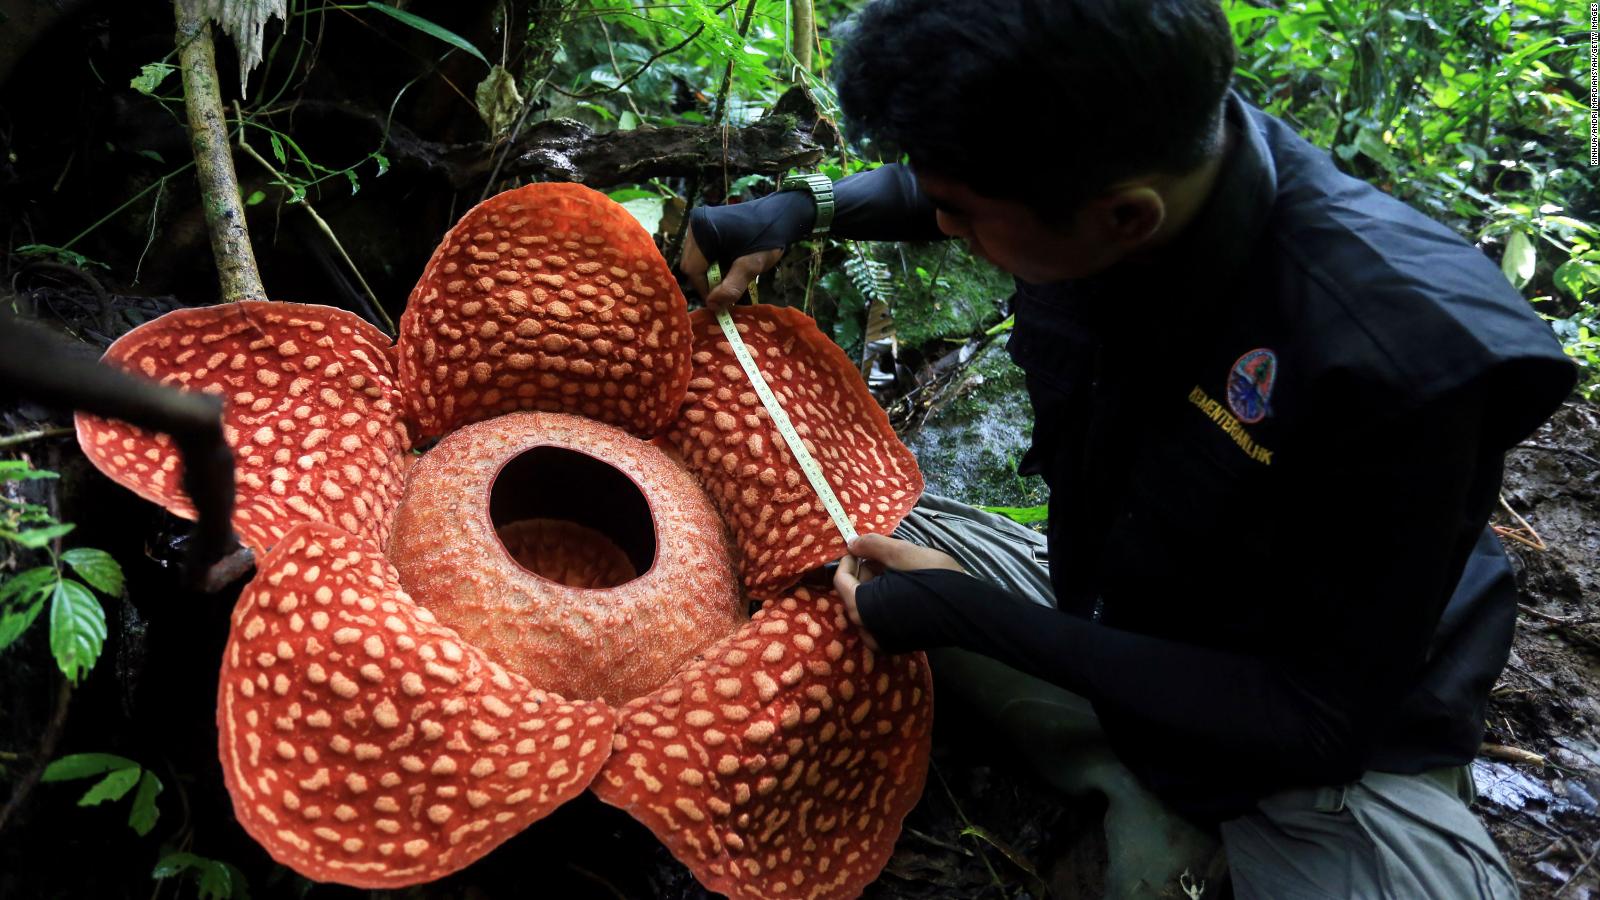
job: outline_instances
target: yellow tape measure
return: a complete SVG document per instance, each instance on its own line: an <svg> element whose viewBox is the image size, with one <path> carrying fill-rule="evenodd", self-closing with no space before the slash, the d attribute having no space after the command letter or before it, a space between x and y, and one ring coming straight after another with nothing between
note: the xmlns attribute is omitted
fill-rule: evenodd
<svg viewBox="0 0 1600 900"><path fill-rule="evenodd" d="M717 320L745 374L782 437L847 545L858 536L852 522L826 479L820 466L810 453L775 395L769 386L742 339L728 309L724 308L716 313Z"/></svg>

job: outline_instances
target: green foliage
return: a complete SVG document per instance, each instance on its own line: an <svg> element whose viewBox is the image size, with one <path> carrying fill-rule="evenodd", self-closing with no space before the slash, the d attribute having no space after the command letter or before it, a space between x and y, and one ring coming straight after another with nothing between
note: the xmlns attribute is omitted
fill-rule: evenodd
<svg viewBox="0 0 1600 900"><path fill-rule="evenodd" d="M105 613L89 586L109 595L121 595L125 582L121 567L107 552L91 548L75 548L57 553L55 542L74 528L73 524L57 522L46 507L0 494L0 538L27 550L43 550L50 555L50 563L18 572L0 582L0 652L6 649L24 634L49 604L49 646L61 672L75 684L92 668L101 653L107 633ZM22 460L0 460L0 482L55 478L57 473L34 469ZM62 567L69 567L76 578L67 575Z"/></svg>
<svg viewBox="0 0 1600 900"><path fill-rule="evenodd" d="M1285 118L1312 142L1332 149L1337 164L1443 221L1499 256L1507 280L1544 309L1570 354L1589 367L1583 390L1592 396L1600 383L1600 368L1592 363L1592 327L1600 294L1600 237L1592 176L1587 170L1587 8L1564 0L1446 0L1405 8L1377 0L1289 0L1271 9L1242 0L1223 0L1240 49L1239 75L1243 90L1267 111Z"/></svg>
<svg viewBox="0 0 1600 900"><path fill-rule="evenodd" d="M106 622L103 609L88 588L79 582L68 578L58 578L52 595L50 623L50 646L59 668L71 681L76 682L93 666L101 651L106 635Z"/></svg>
<svg viewBox="0 0 1600 900"><path fill-rule="evenodd" d="M1047 521L1049 513L1047 503L1033 506L1025 507L993 506L980 506L979 509L1002 515L1020 524L1029 525Z"/></svg>
<svg viewBox="0 0 1600 900"><path fill-rule="evenodd" d="M130 80L129 86L136 91L147 96L153 97L157 96L156 90L165 80L168 76L177 71L177 67L164 61L143 65L139 75Z"/></svg>
<svg viewBox="0 0 1600 900"><path fill-rule="evenodd" d="M488 60L478 49L463 37L416 14L380 2L367 2L367 7L389 16L419 31L458 48L488 65Z"/></svg>
<svg viewBox="0 0 1600 900"><path fill-rule="evenodd" d="M187 852L172 852L163 856L153 870L152 877L159 880L188 875L195 880L201 900L249 900L250 895L247 882L242 872L230 863L210 859Z"/></svg>
<svg viewBox="0 0 1600 900"><path fill-rule="evenodd" d="M86 753L66 756L53 761L46 768L42 777L43 782L62 782L103 776L78 799L79 807L119 801L134 790L127 823L138 835L145 836L152 830L160 815L156 800L162 789L161 781L152 773L130 759L112 754Z"/></svg>

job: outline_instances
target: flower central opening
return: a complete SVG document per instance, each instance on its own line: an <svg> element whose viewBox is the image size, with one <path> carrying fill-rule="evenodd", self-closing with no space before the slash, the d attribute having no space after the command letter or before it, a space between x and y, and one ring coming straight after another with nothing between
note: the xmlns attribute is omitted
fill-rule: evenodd
<svg viewBox="0 0 1600 900"><path fill-rule="evenodd" d="M498 536L511 558L524 569L543 578L571 587L605 589L629 582L653 567L657 549L656 526L646 497L634 481L614 467L587 454L562 447L542 446L529 449L504 464L490 490L490 517Z"/></svg>

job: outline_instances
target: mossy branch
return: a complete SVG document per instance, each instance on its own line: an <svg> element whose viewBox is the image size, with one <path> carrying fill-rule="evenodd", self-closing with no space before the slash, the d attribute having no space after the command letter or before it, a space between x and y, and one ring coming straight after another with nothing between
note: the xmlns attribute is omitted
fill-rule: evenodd
<svg viewBox="0 0 1600 900"><path fill-rule="evenodd" d="M211 23L198 9L196 0L176 0L177 40L187 115L208 232L218 271L222 298L226 301L266 298L246 225L219 88Z"/></svg>

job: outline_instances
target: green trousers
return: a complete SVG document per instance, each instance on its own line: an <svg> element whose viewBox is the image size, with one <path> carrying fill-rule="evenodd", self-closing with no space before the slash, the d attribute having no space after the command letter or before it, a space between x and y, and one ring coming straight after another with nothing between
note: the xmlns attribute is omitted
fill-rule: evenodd
<svg viewBox="0 0 1600 900"><path fill-rule="evenodd" d="M1450 898L1515 898L1518 891L1504 859L1468 806L1475 795L1466 766L1416 775L1369 772L1352 784L1291 789L1263 798L1252 812L1207 828L1188 821L1157 799L1116 757L1090 704L1082 697L977 654L950 647L929 652L940 705L957 701L967 710L982 710L1017 760L1065 795L1097 793L1106 798L1105 828L1109 862L1105 877L1107 899L1216 896L1215 885L1195 894L1221 844L1235 896L1243 900L1300 900L1304 898ZM1053 606L1044 537L1010 520L927 494L896 531L895 536L951 553L972 574L1000 584L1042 605Z"/></svg>

